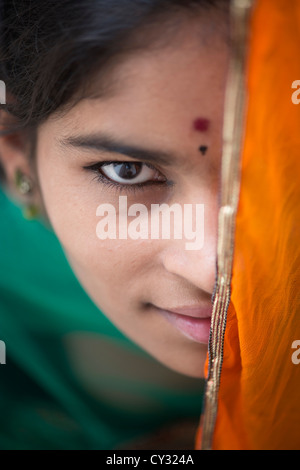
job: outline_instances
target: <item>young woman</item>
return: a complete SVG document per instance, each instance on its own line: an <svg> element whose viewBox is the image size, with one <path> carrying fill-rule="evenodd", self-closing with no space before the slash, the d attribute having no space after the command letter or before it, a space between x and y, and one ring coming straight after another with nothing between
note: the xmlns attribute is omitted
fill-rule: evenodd
<svg viewBox="0 0 300 470"><path fill-rule="evenodd" d="M240 353L235 312L231 303L229 310L233 232L237 198L238 173L229 158L239 154L236 145L225 147L223 157L229 168L225 187L226 166L222 164L222 136L226 86L232 50L236 48L236 62L240 66L240 45L235 37L230 43L229 1L105 1L37 2L2 2L1 78L6 85L7 102L2 113L2 137L0 141L0 153L7 185L11 193L22 200L31 214L38 210L58 238L71 267L89 297L120 331L160 362L175 372L195 378L203 377L210 334L207 393L203 448L211 447L216 414L220 373L223 360L225 373L219 404L220 415L215 442L222 449L219 433L231 435L228 447L243 448L262 446L244 427L242 406L250 394L238 395L246 387L239 360L250 341L244 335ZM238 112L242 107L238 100L245 84L232 80L231 111L237 139L242 136ZM152 222L159 205L162 221L171 227L165 237ZM252 3L235 1L236 21ZM238 245L236 273L241 280L245 269ZM195 249L187 245L200 230L204 232ZM234 343L223 343L227 309L229 314L225 339L232 333ZM79 340L74 346L79 358L87 346ZM255 288L249 290L249 299L256 295ZM232 350L236 351L232 360L228 359ZM231 410L234 403L240 413ZM177 230L183 225L182 237Z"/></svg>
<svg viewBox="0 0 300 470"><path fill-rule="evenodd" d="M59 239L77 277L96 304L123 332L168 366L182 373L197 377L203 376L203 365L206 355L211 313L211 298L215 280L218 188L220 169L222 117L228 58L227 15L225 2L189 2L183 7L176 2L159 2L108 3L104 2L64 2L60 5L52 3L28 7L20 3L21 17L17 17L14 8L6 12L3 35L3 70L8 92L8 107L22 129L11 133L1 139L1 153L8 182L13 186L17 170L30 179L30 190L26 193L24 202L35 203L46 216ZM205 242L202 250L185 250L186 239L163 240L99 239L96 235L96 210L100 203L111 203L119 212L119 195L127 196L127 206L140 202L150 209L151 204L205 204ZM202 145L208 148L204 156L199 149ZM25 22L20 37L14 36Z"/></svg>
<svg viewBox="0 0 300 470"><path fill-rule="evenodd" d="M177 403L169 407L167 394L154 409L150 391L128 407L134 417L139 412L147 424L134 424L130 415L124 429L126 436L108 437L114 428L98 434L96 446L116 446L129 439L128 434L141 435L172 420L194 417L192 430L200 415L202 381L208 341L212 306L211 299L215 280L218 197L222 140L221 135L225 86L228 64L228 2L220 1L109 1L35 2L1 2L1 78L6 86L6 104L2 106L0 152L6 187L10 195L55 233L78 280L99 310L98 329L106 334L112 330L101 316L101 311L126 336L175 373L134 358L120 349L133 380L146 380L149 386L168 386L170 403L178 396ZM187 250L186 245L191 239L173 237L172 214L170 238L133 239L99 239L96 230L101 217L97 216L98 205L109 204L115 208L118 222L127 218L127 211L119 209L120 196L125 197L128 209L134 204L143 204L151 216L151 204L192 208L192 220L205 235L202 249ZM83 381L98 395L98 402L110 405L104 385L96 387L90 382L109 379L102 363L116 367L117 350L106 344L86 334L69 334L62 347ZM51 290L55 291L59 277L65 286L66 267L63 275L53 268L53 251L48 234L29 234L22 224L20 238L14 246L22 244L19 263L26 264L24 251L35 238L36 244L27 260L33 271L37 249L43 262L30 285L30 291L46 276ZM45 305L49 309L49 295L44 285L32 302L45 295L41 311L35 306L35 323L46 322ZM73 302L75 286L63 302L68 311L76 307L76 316L86 316ZM119 393L111 418L102 419L107 424L118 418L116 409L125 398ZM204 220L195 219L196 204L204 205ZM37 355L54 348L49 342L37 347ZM49 394L49 382L59 381L57 376L43 385ZM25 291L23 275L18 288ZM10 342L3 327L2 340ZM168 410L169 415L162 418L161 409ZM87 370L91 361L95 363L89 374ZM138 400L145 400L144 407L138 405ZM69 329L74 329L72 314ZM149 417L156 408L156 418ZM38 445L36 436L31 445ZM135 218L128 216L128 224ZM39 331L38 338L46 332Z"/></svg>

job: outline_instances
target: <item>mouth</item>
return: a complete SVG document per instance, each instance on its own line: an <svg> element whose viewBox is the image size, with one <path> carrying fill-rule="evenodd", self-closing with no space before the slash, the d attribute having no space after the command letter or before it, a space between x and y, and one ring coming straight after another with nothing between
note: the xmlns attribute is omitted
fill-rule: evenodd
<svg viewBox="0 0 300 470"><path fill-rule="evenodd" d="M204 344L208 344L211 323L212 305L203 304L205 305L198 305L181 307L169 309L164 309L157 307L156 308L163 316L166 320L178 329L182 334L196 342Z"/></svg>

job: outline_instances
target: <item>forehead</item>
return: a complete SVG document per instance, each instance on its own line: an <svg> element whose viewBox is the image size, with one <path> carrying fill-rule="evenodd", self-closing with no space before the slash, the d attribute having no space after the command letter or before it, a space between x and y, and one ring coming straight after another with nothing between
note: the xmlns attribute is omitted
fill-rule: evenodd
<svg viewBox="0 0 300 470"><path fill-rule="evenodd" d="M81 101L63 117L64 129L83 130L100 130L119 133L125 137L151 136L178 135L199 116L204 116L211 121L219 121L222 110L221 102L224 94L228 63L228 48L223 34L211 31L203 38L206 27L202 30L201 23L183 29L177 39L163 47L152 49L139 50L124 58L111 69L105 79L112 84L109 94L97 96L98 82L96 77L92 83L91 96ZM58 119L58 131L62 129Z"/></svg>

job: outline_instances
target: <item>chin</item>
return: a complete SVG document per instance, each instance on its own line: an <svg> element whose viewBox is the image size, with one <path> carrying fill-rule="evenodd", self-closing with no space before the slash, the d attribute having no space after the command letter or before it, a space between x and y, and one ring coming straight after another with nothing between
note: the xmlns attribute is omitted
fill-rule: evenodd
<svg viewBox="0 0 300 470"><path fill-rule="evenodd" d="M174 355L166 357L158 357L152 353L152 357L153 356L157 359L165 366L177 373L193 378L204 379L205 377L205 365L207 357L208 344L201 344L194 342L190 344L192 351L184 350Z"/></svg>
<svg viewBox="0 0 300 470"><path fill-rule="evenodd" d="M191 365L190 367L179 367L173 368L171 369L178 373L192 378L203 379L204 379L205 376L204 371L204 366L205 360L203 361L203 365L202 367L198 364L194 366Z"/></svg>

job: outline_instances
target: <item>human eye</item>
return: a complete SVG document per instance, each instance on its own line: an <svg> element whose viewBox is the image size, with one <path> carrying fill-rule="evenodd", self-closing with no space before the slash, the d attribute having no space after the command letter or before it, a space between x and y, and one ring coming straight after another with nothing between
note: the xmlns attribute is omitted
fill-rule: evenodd
<svg viewBox="0 0 300 470"><path fill-rule="evenodd" d="M163 174L151 165L142 162L118 161L112 161L108 162L103 162L88 166L83 168L94 172L101 183L113 184L119 186L135 186L142 187L146 185L160 183L166 183L167 180Z"/></svg>

